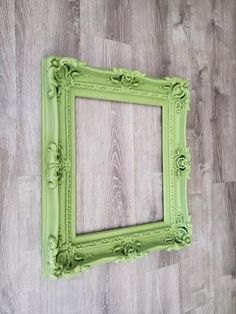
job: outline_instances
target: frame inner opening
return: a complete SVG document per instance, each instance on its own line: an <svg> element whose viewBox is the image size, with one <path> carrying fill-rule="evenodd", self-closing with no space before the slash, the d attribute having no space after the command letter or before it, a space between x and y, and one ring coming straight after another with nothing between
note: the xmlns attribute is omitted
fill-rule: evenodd
<svg viewBox="0 0 236 314"><path fill-rule="evenodd" d="M162 155L162 109L158 106L139 105L83 98L76 97L76 194L76 231L78 235L93 232L160 221L164 219L163 204L163 178Z"/></svg>

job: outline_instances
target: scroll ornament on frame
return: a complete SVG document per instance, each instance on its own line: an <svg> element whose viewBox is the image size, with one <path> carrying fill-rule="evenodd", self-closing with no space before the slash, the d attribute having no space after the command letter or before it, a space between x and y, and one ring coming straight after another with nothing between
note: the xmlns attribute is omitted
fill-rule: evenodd
<svg viewBox="0 0 236 314"><path fill-rule="evenodd" d="M174 166L176 177L179 179L184 177L189 178L190 174L191 167L190 165L191 159L190 152L188 147L184 148L183 148L179 146L178 147L175 152L174 159Z"/></svg>
<svg viewBox="0 0 236 314"><path fill-rule="evenodd" d="M60 186L63 181L66 170L69 168L69 163L64 157L63 149L61 144L57 145L53 142L52 142L48 144L47 163L47 169L46 167L47 175L47 180L49 188L54 188L58 186L59 185Z"/></svg>

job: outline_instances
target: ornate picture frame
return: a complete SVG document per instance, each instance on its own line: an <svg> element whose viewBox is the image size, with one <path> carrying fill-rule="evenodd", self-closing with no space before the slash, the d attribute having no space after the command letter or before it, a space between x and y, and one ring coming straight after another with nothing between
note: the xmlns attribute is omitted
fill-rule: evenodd
<svg viewBox="0 0 236 314"><path fill-rule="evenodd" d="M149 77L139 71L117 68L110 70L94 68L89 66L85 63L73 58L51 56L42 59L42 214L42 232L43 274L49 278L59 278L73 275L89 269L93 265L110 262L121 262L140 257L157 250L178 250L190 245L192 237L192 228L191 221L187 206L187 182L190 172L190 154L186 142L186 118L190 103L190 90L188 81L176 77L159 79ZM82 97L155 106L162 106L163 172L163 185L164 217L163 221L79 235L76 234L76 195L75 191L76 183L75 97Z"/></svg>

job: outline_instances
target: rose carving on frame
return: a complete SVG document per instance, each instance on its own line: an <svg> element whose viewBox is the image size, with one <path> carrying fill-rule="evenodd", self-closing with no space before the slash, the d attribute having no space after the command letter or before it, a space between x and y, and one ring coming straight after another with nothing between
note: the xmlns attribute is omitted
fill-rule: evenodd
<svg viewBox="0 0 236 314"><path fill-rule="evenodd" d="M114 71L115 75L109 78L110 82L111 82L116 85L120 85L121 87L128 88L133 88L138 87L141 83L141 79L146 75L138 71L133 71L125 69L121 69L113 68L113 73Z"/></svg>
<svg viewBox="0 0 236 314"><path fill-rule="evenodd" d="M175 171L177 178L182 178L180 177L186 176L188 179L190 172L190 155L189 148L184 148L178 147L175 152L174 161L174 165Z"/></svg>
<svg viewBox="0 0 236 314"><path fill-rule="evenodd" d="M143 250L143 243L139 241L127 238L119 245L114 247L113 252L116 253L120 253L121 255L120 259L119 257L118 259L119 263L121 261L125 261L125 260L137 258L143 256L147 254L147 252Z"/></svg>

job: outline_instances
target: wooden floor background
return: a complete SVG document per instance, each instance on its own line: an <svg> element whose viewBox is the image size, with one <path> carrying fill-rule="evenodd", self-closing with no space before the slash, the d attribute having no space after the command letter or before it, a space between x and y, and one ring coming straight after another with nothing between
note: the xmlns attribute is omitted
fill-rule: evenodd
<svg viewBox="0 0 236 314"><path fill-rule="evenodd" d="M103 314L236 314L236 87L236 0L158 0L24 0L0 0L0 313ZM42 56L53 54L77 57L95 66L106 67L116 66L133 68L154 76L183 76L191 81L192 104L188 119L188 142L192 156L192 173L188 192L189 206L194 227L193 242L191 248L178 252L160 252L123 265L109 264L93 268L90 272L69 280L49 281L41 277L41 171L40 164L41 124L40 65ZM78 232L120 224L131 224L152 219L161 219L161 196L160 127L160 111L141 106L121 105L104 102L100 105L90 100L77 100L78 146L83 149L78 160L78 178L83 178L78 183ZM104 179L110 188L104 192L98 183ZM108 209L121 213L112 219ZM110 156L109 163L103 163L104 155ZM96 220L93 216L92 206L96 205ZM103 177L103 172L110 173L110 177ZM113 181L112 176L120 182Z"/></svg>

